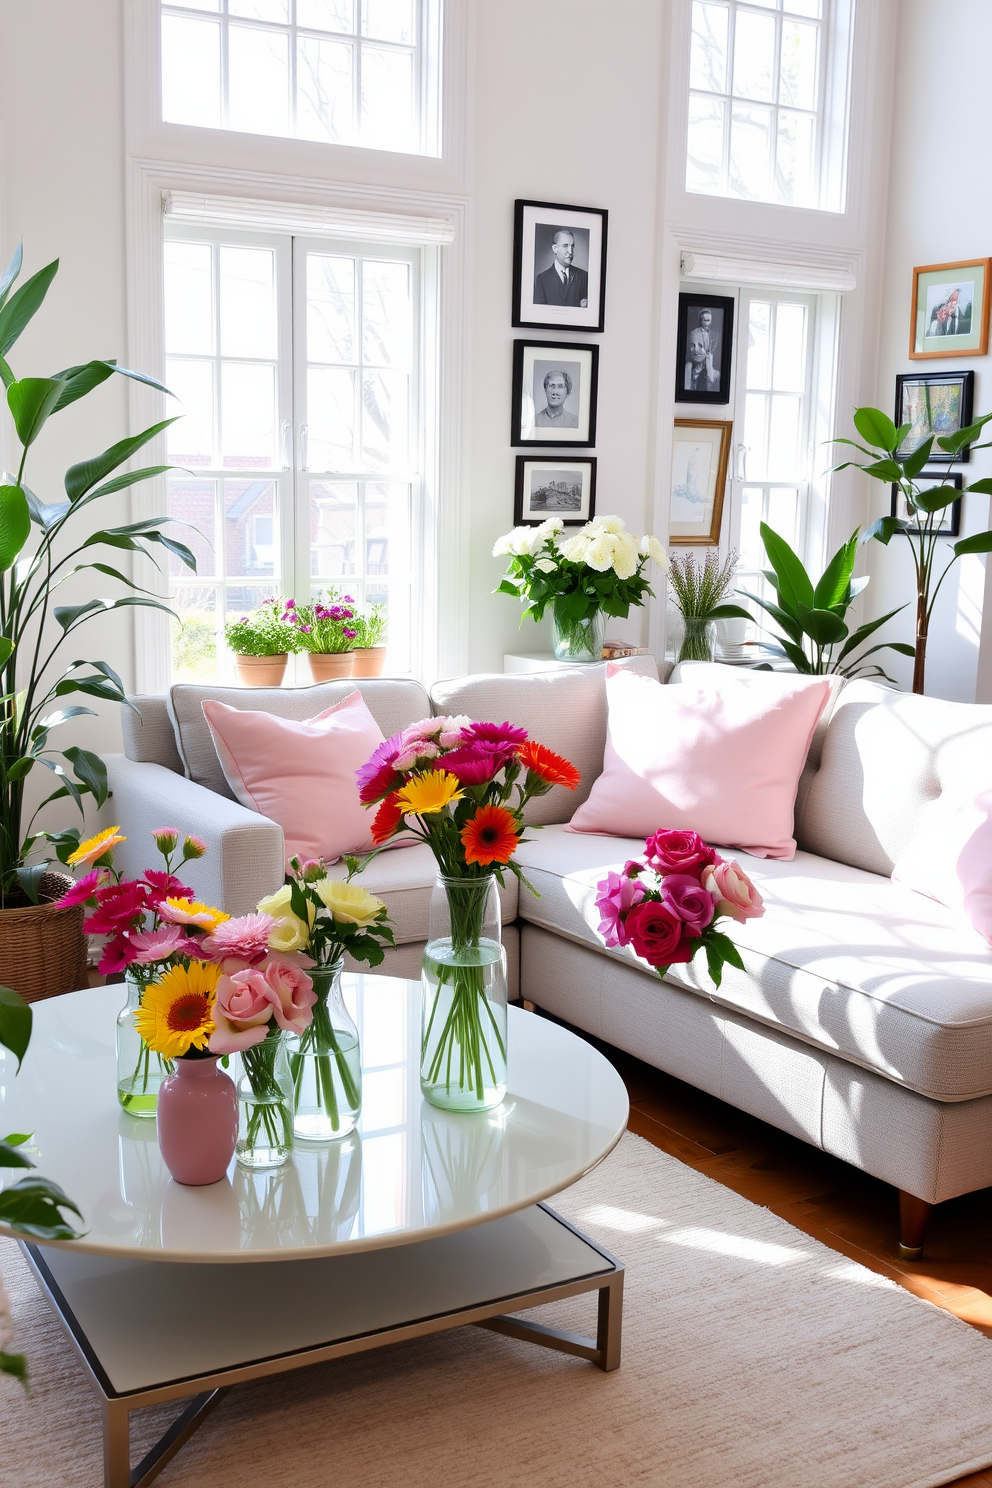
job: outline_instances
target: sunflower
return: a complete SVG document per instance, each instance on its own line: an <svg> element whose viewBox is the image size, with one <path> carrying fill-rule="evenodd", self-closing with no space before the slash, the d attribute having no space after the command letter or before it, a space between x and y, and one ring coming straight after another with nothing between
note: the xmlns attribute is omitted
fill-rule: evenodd
<svg viewBox="0 0 992 1488"><path fill-rule="evenodd" d="M519 840L516 830L516 821L511 812L504 807L493 805L486 805L481 807L462 829L460 835L465 851L466 862L487 865L494 863L506 863L518 846Z"/></svg>
<svg viewBox="0 0 992 1488"><path fill-rule="evenodd" d="M185 897L175 897L169 896L159 907L158 914L163 918L173 923L194 925L211 933L220 924L228 920L230 916L222 910Z"/></svg>
<svg viewBox="0 0 992 1488"><path fill-rule="evenodd" d="M213 1006L221 968L215 964L192 960L188 968L178 965L171 968L156 982L148 985L142 992L141 1003L135 1015L135 1027L150 1049L171 1060L184 1055L192 1048L203 1049L214 1031Z"/></svg>
<svg viewBox="0 0 992 1488"><path fill-rule="evenodd" d="M463 793L456 777L442 770L430 770L412 776L402 790L395 793L393 798L402 813L420 816L440 812L451 802L462 798Z"/></svg>
<svg viewBox="0 0 992 1488"><path fill-rule="evenodd" d="M80 843L76 850L65 860L70 866L91 865L95 863L118 844L126 840L125 836L119 835L119 826L115 825Z"/></svg>
<svg viewBox="0 0 992 1488"><path fill-rule="evenodd" d="M574 790L580 781L580 772L568 760L535 741L529 740L517 750L517 756L521 764L530 772L550 785L561 785Z"/></svg>

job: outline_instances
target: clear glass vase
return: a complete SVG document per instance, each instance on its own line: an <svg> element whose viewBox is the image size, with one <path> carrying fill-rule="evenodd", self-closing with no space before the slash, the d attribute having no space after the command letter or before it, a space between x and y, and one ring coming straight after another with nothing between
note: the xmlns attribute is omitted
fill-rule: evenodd
<svg viewBox="0 0 992 1488"><path fill-rule="evenodd" d="M279 1030L271 1031L263 1042L234 1056L237 1064L233 1072L237 1087L239 1115L237 1142L235 1152L238 1163L249 1169L268 1169L282 1166L289 1161L293 1147L293 1086L288 1057L287 1036Z"/></svg>
<svg viewBox="0 0 992 1488"><path fill-rule="evenodd" d="M355 1128L361 1108L362 1081L358 1030L343 1001L341 982L343 959L314 967L311 974L317 1001L312 1010L312 1021L302 1035L289 1035L288 1054L294 1094L294 1134L297 1139L308 1142L325 1142L343 1137Z"/></svg>
<svg viewBox="0 0 992 1488"><path fill-rule="evenodd" d="M156 1114L159 1090L163 1080L174 1071L173 1063L148 1048L135 1026L135 1016L141 1004L142 984L129 973L125 975L127 1001L117 1018L116 1038L118 1099L122 1108L131 1115L142 1118L154 1118Z"/></svg>
<svg viewBox="0 0 992 1488"><path fill-rule="evenodd" d="M684 632L677 660L681 663L685 661L699 661L710 662L714 661L717 636L717 626L715 621L697 617L684 617Z"/></svg>
<svg viewBox="0 0 992 1488"><path fill-rule="evenodd" d="M422 975L423 991L421 1058L421 1090L432 1105L457 1112L491 1109L503 1100L506 1088L507 983L505 954L501 942L500 907L495 877L489 874L473 878L437 878L430 903L429 939L424 954Z"/></svg>
<svg viewBox="0 0 992 1488"><path fill-rule="evenodd" d="M576 663L598 662L601 658L605 635L606 616L599 608L583 619L576 621L566 618L561 600L554 600L551 607L550 614L552 643L555 656L558 660Z"/></svg>

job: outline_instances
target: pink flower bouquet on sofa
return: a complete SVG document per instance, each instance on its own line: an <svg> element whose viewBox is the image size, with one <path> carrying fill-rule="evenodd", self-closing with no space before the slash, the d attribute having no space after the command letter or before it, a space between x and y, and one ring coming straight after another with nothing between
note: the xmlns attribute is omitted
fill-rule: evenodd
<svg viewBox="0 0 992 1488"><path fill-rule="evenodd" d="M725 861L692 830L662 829L646 840L644 858L627 861L621 873L611 872L597 886L596 906L601 916L599 932L608 948L629 946L663 977L672 965L689 962L700 949L704 951L710 976L719 988L725 963L744 969L737 946L716 926L721 917L742 922L765 914L761 897L737 863Z"/></svg>

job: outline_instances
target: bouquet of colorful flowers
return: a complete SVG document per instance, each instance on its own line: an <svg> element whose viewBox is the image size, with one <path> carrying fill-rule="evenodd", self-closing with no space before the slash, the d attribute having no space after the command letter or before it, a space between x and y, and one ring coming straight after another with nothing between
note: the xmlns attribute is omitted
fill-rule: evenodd
<svg viewBox="0 0 992 1488"><path fill-rule="evenodd" d="M661 829L646 840L644 858L627 861L621 873L611 872L597 886L596 906L601 916L599 932L608 948L628 946L655 967L662 978L673 964L688 963L700 949L705 953L708 969L715 985L719 988L725 963L744 969L738 949L726 934L715 927L721 917L741 922L764 915L761 896L736 862L728 862L691 830Z"/></svg>

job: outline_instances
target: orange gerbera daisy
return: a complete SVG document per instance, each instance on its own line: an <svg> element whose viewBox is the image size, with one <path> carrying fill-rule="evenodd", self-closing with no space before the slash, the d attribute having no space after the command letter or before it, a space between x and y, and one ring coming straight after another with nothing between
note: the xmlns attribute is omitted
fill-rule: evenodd
<svg viewBox="0 0 992 1488"><path fill-rule="evenodd" d="M572 791L576 788L580 780L580 772L568 760L533 740L529 740L518 749L518 759L526 769L551 785L563 785Z"/></svg>
<svg viewBox="0 0 992 1488"><path fill-rule="evenodd" d="M511 812L502 806L484 804L463 827L460 834L467 863L477 863L484 866L494 863L506 863L517 848L519 840L516 830L516 821Z"/></svg>
<svg viewBox="0 0 992 1488"><path fill-rule="evenodd" d="M404 813L398 803L398 792L394 791L385 798L380 805L371 826L371 836L374 844L378 846L388 840L398 829Z"/></svg>

